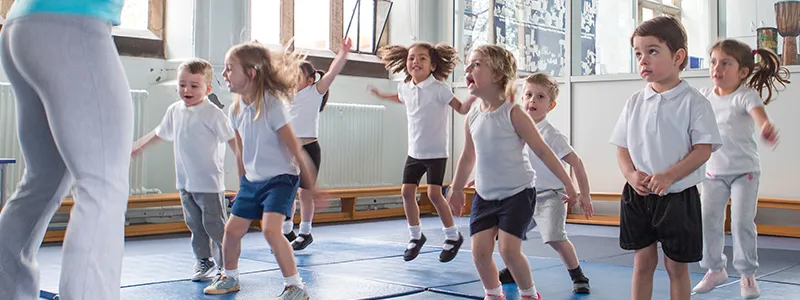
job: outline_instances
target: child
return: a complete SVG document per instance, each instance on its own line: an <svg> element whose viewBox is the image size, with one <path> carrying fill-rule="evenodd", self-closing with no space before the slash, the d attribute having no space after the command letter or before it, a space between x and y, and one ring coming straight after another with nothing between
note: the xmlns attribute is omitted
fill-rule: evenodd
<svg viewBox="0 0 800 300"><path fill-rule="evenodd" d="M229 121L224 112L206 98L212 89L213 69L210 63L201 59L194 59L182 63L178 68L178 91L182 101L176 102L169 106L161 123L156 129L140 139L134 145L131 155L135 156L154 143L161 140L174 141L174 152L176 168L176 187L180 193L185 221L192 234L191 245L197 262L192 280L199 281L209 276L215 269L219 270L222 266L222 242L227 213L227 206L224 202L224 172L225 142L228 142L232 149L236 147L233 130ZM214 261L209 260L213 255Z"/></svg>
<svg viewBox="0 0 800 300"><path fill-rule="evenodd" d="M37 254L51 219L74 183L74 206L70 213L63 246L63 255L58 292L61 299L119 299L124 244L125 214L130 193L129 185L130 153L133 141L133 107L127 78L112 36L112 26L119 25L124 2L120 0L15 0L0 31L0 52L2 67L15 96L17 132L25 169L17 188L5 204L0 215L0 289L4 299L37 299L40 293ZM3 7L7 8L12 1L3 1Z"/></svg>
<svg viewBox="0 0 800 300"><path fill-rule="evenodd" d="M306 152L310 157L318 173L321 161L321 151L318 141L319 116L328 100L329 94L329 88L346 63L348 54L353 42L348 38L343 40L341 49L332 62L327 73L315 69L311 62L303 62L300 66L302 73L299 83L296 89L297 93L290 108L291 124ZM293 219L295 208L293 204L291 216L286 219L283 224L283 234L292 242L293 250L303 250L314 241L311 232L314 213L314 200L306 190L301 188L299 192L301 215L301 222L299 228L299 235L295 236L293 229ZM316 80L318 74L321 79Z"/></svg>
<svg viewBox="0 0 800 300"><path fill-rule="evenodd" d="M439 258L440 262L448 262L454 259L463 242L463 237L454 222L452 213L443 196L442 187L448 156L448 128L447 121L448 105L461 114L466 114L475 99L463 103L456 98L449 87L442 82L450 75L457 61L456 51L453 47L443 44L416 43L407 48L397 45L387 46L381 49L378 54L392 73L406 72L405 82L398 84L398 94L385 94L372 87L370 92L381 98L405 104L408 121L408 156L405 163L401 192L410 233L410 241L404 254L404 261L416 259L427 239L421 230L419 206L416 201L416 192L422 176L427 172L428 195L443 223L446 240Z"/></svg>
<svg viewBox="0 0 800 300"><path fill-rule="evenodd" d="M734 266L741 276L740 287L742 297L748 299L758 297L760 293L754 275L758 267L758 261L756 241L757 235L754 219L756 215L760 172L760 165L754 133L757 125L764 140L774 146L777 142L777 132L763 108L772 98L772 91L776 82L785 86L789 81L780 74L782 70L779 59L774 53L766 49L753 50L746 44L736 40L729 39L715 43L710 52L711 74L715 88L700 90L712 104L723 141L723 146L711 155L706 168L706 177L701 186L703 226L703 258L700 262L701 266L709 269L705 277L693 288L696 293L705 293L727 280L726 264L728 258L723 254L724 240L724 220L727 203L731 200L731 223L733 238ZM765 87L769 93L762 104L761 93ZM754 52L762 58L757 65L754 60Z"/></svg>
<svg viewBox="0 0 800 300"><path fill-rule="evenodd" d="M536 155L532 149L526 146L526 150L533 168L536 173L535 185L536 191L536 200L533 218L526 232L538 226L544 243L548 244L558 252L573 282L573 293L590 293L589 279L582 272L576 252L565 231L567 210L562 198L565 193L564 186L555 174L549 171L543 161ZM545 73L535 73L525 78L523 99L525 109L536 124L536 128L542 138L553 151L556 157L569 164L574 168L581 193L577 199L586 217L592 217L593 209L590 197L588 178L581 159L570 145L566 136L559 131L546 119L547 115L555 106L559 91L558 84L551 76ZM505 283L513 283L514 279L508 269L504 268L500 273L500 282Z"/></svg>
<svg viewBox="0 0 800 300"><path fill-rule="evenodd" d="M648 83L647 87L635 93L627 100L609 141L618 147L617 158L622 172L627 181L622 194L620 220L620 245L623 250L635 250L634 272L632 282L632 299L650 299L652 294L653 276L658 260L657 242L661 242L661 247L665 254L664 262L670 278L671 299L690 299L691 285L687 263L699 261L702 257L702 234L700 197L696 186L703 178L703 165L711 154L721 146L721 140L711 105L701 94L679 78L687 63L687 38L683 27L675 18L660 16L642 23L632 34L631 43L638 61L640 74Z"/></svg>
<svg viewBox="0 0 800 300"><path fill-rule="evenodd" d="M576 192L564 168L536 130L534 123L520 107L506 100L513 94L510 90L516 75L516 62L511 53L499 46L485 45L476 48L471 54L466 71L466 79L470 93L482 100L480 105L469 112L465 125L465 144L447 197L455 215L461 215L465 201L464 188L474 166L477 186L470 217L470 230L473 259L486 293L485 299L504 299L493 256L495 237L498 237L500 252L504 262L517 281L522 299L540 299L533 282L528 262L521 250L521 242L533 215L536 196L534 185L535 173L524 150L524 145L528 145L565 187L567 195L562 199L567 201L576 199Z"/></svg>
<svg viewBox="0 0 800 300"><path fill-rule="evenodd" d="M309 164L289 122L285 101L291 98L300 77L299 59L296 55L271 52L261 44L247 43L232 47L226 55L223 76L230 91L238 96L231 107L229 114L235 132L241 184L231 210L232 215L227 222L223 241L224 271L203 291L208 294L223 294L240 290L238 260L241 248L241 241L253 220L261 219L264 236L275 256L284 278L285 288L278 299L309 299L297 270L291 245L282 234L281 224L290 214L299 184L299 174L313 198L324 199L315 189L315 171Z"/></svg>

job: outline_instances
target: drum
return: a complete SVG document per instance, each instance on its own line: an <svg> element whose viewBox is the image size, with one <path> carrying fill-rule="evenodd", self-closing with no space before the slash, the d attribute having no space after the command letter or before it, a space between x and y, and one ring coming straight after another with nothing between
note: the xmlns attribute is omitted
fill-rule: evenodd
<svg viewBox="0 0 800 300"><path fill-rule="evenodd" d="M784 65L791 65L798 64L797 38L800 33L800 1L779 1L774 4L776 15L776 21L778 32L784 39L782 58Z"/></svg>

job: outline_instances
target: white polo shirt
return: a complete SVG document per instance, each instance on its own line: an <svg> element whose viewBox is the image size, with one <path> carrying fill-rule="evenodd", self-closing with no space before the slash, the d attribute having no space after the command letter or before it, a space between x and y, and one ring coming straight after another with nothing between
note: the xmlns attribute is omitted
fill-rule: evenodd
<svg viewBox="0 0 800 300"><path fill-rule="evenodd" d="M176 188L196 193L217 193L225 191L224 180L224 162L226 143L235 137L230 122L223 111L209 101L205 100L199 104L188 108L183 101L177 101L169 106L161 123L156 127L155 132L158 137L164 140L173 142L176 172Z"/></svg>
<svg viewBox="0 0 800 300"><path fill-rule="evenodd" d="M754 90L743 85L729 95L720 96L715 93L713 88L706 88L699 90L710 102L714 110L723 143L722 147L717 151L713 153L707 163L706 170L709 174L720 175L734 175L760 171L760 163L756 141L754 137L756 130L754 121L749 113L753 109L764 106L761 98L758 93Z"/></svg>
<svg viewBox="0 0 800 300"><path fill-rule="evenodd" d="M682 80L679 85L668 91L659 94L654 91L649 83L645 89L635 92L626 103L611 136L610 143L629 150L635 169L650 175L663 173L686 157L695 144L712 144L712 152L719 149L722 142L711 104L704 96ZM704 179L705 167L701 166L687 176L674 182L668 189L667 193L677 193L700 183Z"/></svg>
<svg viewBox="0 0 800 300"><path fill-rule="evenodd" d="M565 156L575 151L570 144L568 138L551 124L547 119L544 119L535 125L546 144L550 147L558 159L563 160ZM532 150L528 145L524 145L536 175L535 182L535 186L538 192L546 190L559 189L563 189L564 185L544 163ZM562 166L566 166L562 160Z"/></svg>
<svg viewBox="0 0 800 300"><path fill-rule="evenodd" d="M316 84L312 84L297 92L290 106L291 124L298 138L318 138L318 133L320 110L322 103L323 95L318 92Z"/></svg>
<svg viewBox="0 0 800 300"><path fill-rule="evenodd" d="M262 104L262 112L258 119L254 120L256 109L253 104L246 105L240 100L240 108L238 113L234 115L232 106L229 115L234 129L238 132L242 139L242 157L246 173L246 179L251 182L263 182L282 174L299 175L299 169L295 159L291 154L287 146L280 140L277 131L289 123L287 106L268 92L266 92Z"/></svg>
<svg viewBox="0 0 800 300"><path fill-rule="evenodd" d="M398 98L405 104L408 124L408 155L417 159L426 159L445 158L449 157L448 147L449 143L448 137L449 127L447 123L447 115L450 101L455 97L451 89L442 82L437 80L431 75L425 80L416 85L411 81L398 84Z"/></svg>

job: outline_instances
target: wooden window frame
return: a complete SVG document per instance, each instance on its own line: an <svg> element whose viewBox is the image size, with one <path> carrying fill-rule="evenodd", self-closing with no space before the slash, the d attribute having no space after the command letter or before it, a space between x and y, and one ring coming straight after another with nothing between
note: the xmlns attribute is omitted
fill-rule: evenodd
<svg viewBox="0 0 800 300"><path fill-rule="evenodd" d="M121 28L114 28L113 38L118 51L121 56L142 57L164 59L166 58L165 36L165 20L166 0L149 0L149 5L148 30L141 30ZM0 0L0 14L5 18L12 5L15 0Z"/></svg>
<svg viewBox="0 0 800 300"><path fill-rule="evenodd" d="M640 25L643 21L643 9L646 8L652 10L660 15L666 15L671 16L680 20L682 12L681 9L681 0L672 0L673 4L664 4L659 1L653 0L638 0L638 4L637 21Z"/></svg>

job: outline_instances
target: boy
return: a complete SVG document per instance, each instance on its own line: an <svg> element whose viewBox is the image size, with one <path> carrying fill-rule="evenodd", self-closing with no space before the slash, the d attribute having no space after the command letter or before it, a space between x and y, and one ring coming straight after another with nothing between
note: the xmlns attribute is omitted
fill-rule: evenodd
<svg viewBox="0 0 800 300"><path fill-rule="evenodd" d="M642 23L631 36L631 43L638 61L640 76L649 83L644 89L634 93L626 103L609 141L618 147L617 158L622 172L627 181L622 194L620 221L620 248L635 251L634 272L632 282L632 299L651 299L654 274L658 261L657 242L660 242L665 255L665 264L670 280L670 299L690 299L691 285L687 263L700 261L702 257L702 234L701 205L697 186L704 178L704 165L711 153L721 147L721 140L711 104L697 91L680 79L680 73L687 63L687 37L683 26L674 18L661 16Z"/></svg>

